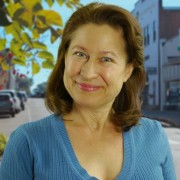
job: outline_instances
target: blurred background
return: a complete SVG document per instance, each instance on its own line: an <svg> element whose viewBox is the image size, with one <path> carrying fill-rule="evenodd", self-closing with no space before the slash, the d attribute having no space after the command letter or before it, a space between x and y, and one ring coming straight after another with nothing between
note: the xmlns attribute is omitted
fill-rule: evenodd
<svg viewBox="0 0 180 180"><path fill-rule="evenodd" d="M27 0L0 0L0 132L8 138L10 134L15 128L24 123L34 121L50 114L45 108L43 99L45 94L46 83L53 67L55 63L63 29L65 23L72 13L78 8L93 1L87 0L35 0L31 1ZM126 1L122 0L101 0L101 2L118 5L130 11L138 20L142 28L144 37L144 56L146 72L146 84L142 95L143 103L143 116L159 120L167 133L175 161L176 169L180 168L180 138L180 67L180 0L130 0ZM2 141L0 136L0 158L5 145L5 140Z"/></svg>

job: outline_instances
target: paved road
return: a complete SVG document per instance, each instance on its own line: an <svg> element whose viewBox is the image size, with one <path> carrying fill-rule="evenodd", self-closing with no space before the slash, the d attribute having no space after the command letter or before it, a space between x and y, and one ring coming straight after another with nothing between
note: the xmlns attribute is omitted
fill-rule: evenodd
<svg viewBox="0 0 180 180"><path fill-rule="evenodd" d="M0 116L0 132L5 134L5 135L9 136L10 134L15 128L24 123L34 121L46 116L50 114L49 113L45 108L43 99L28 99L28 101L26 104L26 110L21 112L17 114L15 118L13 118L6 116ZM165 127L167 125L163 123L163 124L165 128L164 128L167 134L171 147L174 159L177 177L177 180L180 180L180 170L179 172L180 166L180 128L177 128L170 126ZM178 120L180 116L180 113L164 113L160 112L156 111L158 112L146 112L145 115L149 117L152 117L156 119L171 119Z"/></svg>
<svg viewBox="0 0 180 180"><path fill-rule="evenodd" d="M46 116L50 114L49 113L45 108L44 104L44 100L42 99L35 99L31 98L33 99L28 99L28 100L25 106L25 111L21 111L20 113L16 114L15 118L14 118L7 116L0 116L0 132L5 134L5 135L9 136L10 134L14 129L20 125L25 123L28 122L34 121Z"/></svg>

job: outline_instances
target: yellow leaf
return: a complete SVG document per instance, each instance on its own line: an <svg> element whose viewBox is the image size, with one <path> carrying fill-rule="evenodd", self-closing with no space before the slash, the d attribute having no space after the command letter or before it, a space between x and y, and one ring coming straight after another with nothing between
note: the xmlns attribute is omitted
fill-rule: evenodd
<svg viewBox="0 0 180 180"><path fill-rule="evenodd" d="M6 39L0 39L0 50L1 50L5 49L6 43Z"/></svg>
<svg viewBox="0 0 180 180"><path fill-rule="evenodd" d="M33 9L36 5L41 3L41 0L23 0L22 3L24 7L30 11L33 11Z"/></svg>
<svg viewBox="0 0 180 180"><path fill-rule="evenodd" d="M38 42L33 42L33 48L45 50L47 50L47 46L45 44Z"/></svg>
<svg viewBox="0 0 180 180"><path fill-rule="evenodd" d="M48 69L52 69L54 66L53 62L48 60L47 60L42 63L42 67Z"/></svg>
<svg viewBox="0 0 180 180"><path fill-rule="evenodd" d="M58 3L61 7L65 2L65 0L57 0Z"/></svg>
<svg viewBox="0 0 180 180"><path fill-rule="evenodd" d="M15 52L20 50L21 46L20 42L19 44L15 39L12 39L11 42L10 48L12 52Z"/></svg>
<svg viewBox="0 0 180 180"><path fill-rule="evenodd" d="M40 65L35 61L33 59L32 64L32 73L33 75L39 73L40 69Z"/></svg>
<svg viewBox="0 0 180 180"><path fill-rule="evenodd" d="M54 57L50 52L46 51L42 51L38 53L38 57L42 58L43 59L48 59L52 61L54 61Z"/></svg>
<svg viewBox="0 0 180 180"><path fill-rule="evenodd" d="M23 32L21 36L22 39L24 43L25 43L30 47L32 47L31 39L27 33L25 32Z"/></svg>
<svg viewBox="0 0 180 180"><path fill-rule="evenodd" d="M15 53L16 55L17 53L18 52L19 52L21 48L22 44L22 43L19 42L14 39L11 40L10 48L11 52Z"/></svg>
<svg viewBox="0 0 180 180"><path fill-rule="evenodd" d="M37 17L36 22L36 27L41 29L48 28L48 26L44 23L43 22L40 18Z"/></svg>
<svg viewBox="0 0 180 180"><path fill-rule="evenodd" d="M33 20L34 16L31 12L27 11L24 11L21 17L18 18L22 20L25 22L26 22L26 23L30 29L34 24Z"/></svg>
<svg viewBox="0 0 180 180"><path fill-rule="evenodd" d="M30 53L26 53L26 57L29 58L34 54L31 52Z"/></svg>
<svg viewBox="0 0 180 180"><path fill-rule="evenodd" d="M10 69L10 67L7 63L3 61L4 62L1 62L2 69L6 71Z"/></svg>
<svg viewBox="0 0 180 180"><path fill-rule="evenodd" d="M32 34L33 32L32 36L33 34L33 39L38 39L40 36L40 34L39 34L37 29L35 28L34 27Z"/></svg>
<svg viewBox="0 0 180 180"><path fill-rule="evenodd" d="M51 29L51 43L54 43L59 37L60 39L60 35L62 35L62 30L60 29L56 29L58 30Z"/></svg>
<svg viewBox="0 0 180 180"><path fill-rule="evenodd" d="M18 39L19 39L19 35L21 34L22 29L18 23L14 21L11 25L7 26L4 27L6 33L8 34L12 34L13 36L13 38Z"/></svg>
<svg viewBox="0 0 180 180"><path fill-rule="evenodd" d="M51 6L52 8L52 6L54 2L54 0L46 0L46 1L50 8Z"/></svg>
<svg viewBox="0 0 180 180"><path fill-rule="evenodd" d="M13 17L15 12L19 9L23 7L20 3L12 3L12 1L10 1L7 6L7 10L11 18L12 17Z"/></svg>
<svg viewBox="0 0 180 180"><path fill-rule="evenodd" d="M25 60L20 59L16 58L12 60L12 63L15 64L23 66L26 66L26 64Z"/></svg>
<svg viewBox="0 0 180 180"><path fill-rule="evenodd" d="M25 11L24 7L20 7L22 8L18 8L14 13L13 16L13 20L15 20L19 18L21 15L22 17L23 12Z"/></svg>
<svg viewBox="0 0 180 180"><path fill-rule="evenodd" d="M44 18L45 19L45 23L51 26L54 25L62 26L63 25L61 16L56 12L52 10L41 10L37 12L36 15Z"/></svg>
<svg viewBox="0 0 180 180"><path fill-rule="evenodd" d="M66 1L66 6L71 9L73 9L72 3L68 1L67 3Z"/></svg>

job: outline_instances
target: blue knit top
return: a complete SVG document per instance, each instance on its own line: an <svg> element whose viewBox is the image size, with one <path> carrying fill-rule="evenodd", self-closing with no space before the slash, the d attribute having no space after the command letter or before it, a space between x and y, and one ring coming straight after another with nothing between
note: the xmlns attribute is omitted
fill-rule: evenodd
<svg viewBox="0 0 180 180"><path fill-rule="evenodd" d="M73 149L65 127L64 123L60 117L55 115L51 115L40 120L22 125L12 133L9 140L4 153L0 170L0 180L98 180L94 177L91 177L88 173L80 164ZM135 126L128 131L123 133L124 143L124 162L121 171L115 180L176 180L172 156L168 140L160 123L156 121L143 118L140 121L139 125Z"/></svg>

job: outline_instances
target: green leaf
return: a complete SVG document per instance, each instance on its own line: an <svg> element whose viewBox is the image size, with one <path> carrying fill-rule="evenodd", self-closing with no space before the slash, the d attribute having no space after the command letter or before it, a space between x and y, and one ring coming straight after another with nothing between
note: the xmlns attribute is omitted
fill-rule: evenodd
<svg viewBox="0 0 180 180"><path fill-rule="evenodd" d="M42 63L42 67L48 69L53 69L54 65L55 64L51 61L47 60Z"/></svg>
<svg viewBox="0 0 180 180"><path fill-rule="evenodd" d="M54 57L50 52L46 51L42 51L38 53L38 57L42 58L43 59L48 59L52 61L54 61Z"/></svg>
<svg viewBox="0 0 180 180"><path fill-rule="evenodd" d="M33 42L33 48L45 50L47 50L47 46L46 45L42 43L37 41L38 42Z"/></svg>
<svg viewBox="0 0 180 180"><path fill-rule="evenodd" d="M41 10L36 13L37 16L45 18L45 23L50 26L54 25L61 26L63 25L61 16L56 12L52 10Z"/></svg>
<svg viewBox="0 0 180 180"><path fill-rule="evenodd" d="M0 39L0 50L1 50L5 49L6 43L6 39Z"/></svg>
<svg viewBox="0 0 180 180"><path fill-rule="evenodd" d="M33 75L39 73L40 69L40 65L34 60L32 62L32 73Z"/></svg>

